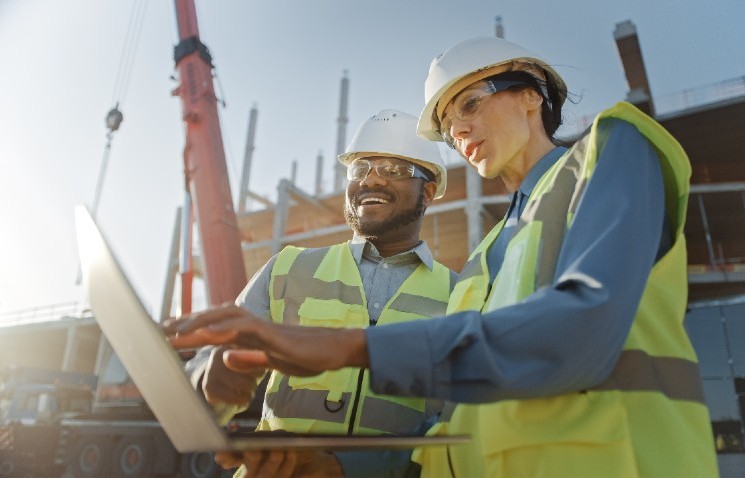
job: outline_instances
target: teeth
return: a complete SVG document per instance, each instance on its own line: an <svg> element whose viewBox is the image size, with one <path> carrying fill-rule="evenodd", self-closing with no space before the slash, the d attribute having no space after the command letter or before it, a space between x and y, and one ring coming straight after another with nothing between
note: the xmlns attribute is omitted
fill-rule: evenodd
<svg viewBox="0 0 745 478"><path fill-rule="evenodd" d="M360 204L364 205L371 204L386 204L389 202L386 200L381 198L373 197L368 197L370 198L365 198L360 201Z"/></svg>

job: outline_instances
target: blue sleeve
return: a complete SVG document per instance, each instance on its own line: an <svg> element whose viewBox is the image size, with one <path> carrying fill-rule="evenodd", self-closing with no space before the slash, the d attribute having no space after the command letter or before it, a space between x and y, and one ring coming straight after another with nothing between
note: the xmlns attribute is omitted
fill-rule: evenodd
<svg viewBox="0 0 745 478"><path fill-rule="evenodd" d="M659 159L652 145L630 124L613 120L607 141L561 248L553 284L533 294L520 303L483 314L474 311L457 313L441 318L366 329L373 389L381 393L432 397L467 403L482 403L501 399L541 397L586 389L602 382L612 371L629 331L650 272L663 239L664 209L664 187Z"/></svg>

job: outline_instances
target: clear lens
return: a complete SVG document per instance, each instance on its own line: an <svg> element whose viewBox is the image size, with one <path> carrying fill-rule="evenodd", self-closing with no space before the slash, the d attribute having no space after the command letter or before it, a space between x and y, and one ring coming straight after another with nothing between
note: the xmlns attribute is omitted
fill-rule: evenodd
<svg viewBox="0 0 745 478"><path fill-rule="evenodd" d="M444 140L451 148L455 149L455 141L451 134L452 119L456 118L462 121L468 121L473 118L484 98L498 92L492 83L487 82L475 88L466 89L455 97L448 106L443 113L443 118L440 122L440 133Z"/></svg>
<svg viewBox="0 0 745 478"><path fill-rule="evenodd" d="M351 181L363 181L368 175L373 168L376 174L381 178L387 180L397 180L407 178L418 177L427 178L424 174L417 170L413 164L402 162L393 162L389 161L381 162L373 162L365 160L357 160L347 166L347 179Z"/></svg>

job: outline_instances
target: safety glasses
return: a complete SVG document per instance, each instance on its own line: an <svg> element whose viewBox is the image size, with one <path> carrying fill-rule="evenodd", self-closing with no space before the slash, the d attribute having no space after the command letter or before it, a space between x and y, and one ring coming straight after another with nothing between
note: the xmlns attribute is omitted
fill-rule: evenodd
<svg viewBox="0 0 745 478"><path fill-rule="evenodd" d="M398 180L408 178L420 178L429 181L428 177L413 164L403 161L390 160L374 161L359 159L347 166L347 180L352 181L362 182L369 174L373 169L379 177L386 180Z"/></svg>
<svg viewBox="0 0 745 478"><path fill-rule="evenodd" d="M469 121L474 117L484 99L494 94L505 90L511 87L521 85L526 85L525 81L515 80L487 80L477 87L470 87L458 94L443 111L443 117L439 122L439 130L442 137L449 147L455 149L455 140L451 134L451 131L453 118L463 121Z"/></svg>

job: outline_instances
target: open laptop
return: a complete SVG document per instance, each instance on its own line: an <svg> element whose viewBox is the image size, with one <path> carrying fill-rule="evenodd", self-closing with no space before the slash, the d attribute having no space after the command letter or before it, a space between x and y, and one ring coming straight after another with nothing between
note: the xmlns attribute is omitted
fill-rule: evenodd
<svg viewBox="0 0 745 478"><path fill-rule="evenodd" d="M92 309L98 324L176 449L181 452L277 449L312 449L335 450L358 449L402 449L422 446L464 443L470 438L466 435L436 436L305 435L280 432L259 432L232 437L219 425L211 408L191 385L183 369L183 364L176 352L166 340L161 329L146 311L92 217L85 207L76 207L77 238L84 282Z"/></svg>

